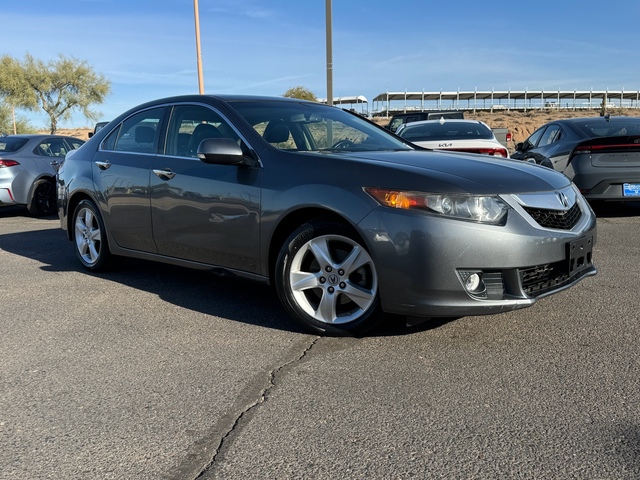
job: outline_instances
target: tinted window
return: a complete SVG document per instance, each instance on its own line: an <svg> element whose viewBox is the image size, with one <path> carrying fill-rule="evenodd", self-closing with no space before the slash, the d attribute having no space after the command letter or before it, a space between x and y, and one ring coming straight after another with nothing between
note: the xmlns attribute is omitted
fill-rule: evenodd
<svg viewBox="0 0 640 480"><path fill-rule="evenodd" d="M74 150L78 148L84 144L85 142L81 140L66 138L68 139L65 139L70 146L70 150Z"/></svg>
<svg viewBox="0 0 640 480"><path fill-rule="evenodd" d="M541 147L552 144L560 139L561 134L561 130L558 124L550 124L545 130L538 143L538 146Z"/></svg>
<svg viewBox="0 0 640 480"><path fill-rule="evenodd" d="M434 122L418 124L408 125L398 134L409 141L435 141L457 139L493 139L493 132L485 125L481 123L471 122L462 122L448 121L442 122L434 121Z"/></svg>
<svg viewBox="0 0 640 480"><path fill-rule="evenodd" d="M66 143L65 139L61 138L48 138L41 141L38 145L33 151L34 154L46 157L64 157L70 149L69 145Z"/></svg>
<svg viewBox="0 0 640 480"><path fill-rule="evenodd" d="M158 139L160 120L165 108L156 108L141 112L128 118L106 138L102 145L102 149L128 152L147 153L155 153Z"/></svg>
<svg viewBox="0 0 640 480"><path fill-rule="evenodd" d="M237 141L239 137L224 119L218 113L207 107L195 105L181 105L173 108L170 121L165 152L167 155L197 157L197 149L201 141L208 138L230 138Z"/></svg>
<svg viewBox="0 0 640 480"><path fill-rule="evenodd" d="M24 146L28 142L28 138L20 137L0 137L0 151L7 152L16 152Z"/></svg>
<svg viewBox="0 0 640 480"><path fill-rule="evenodd" d="M539 140L546 128L546 126L537 130L527 139L527 143L534 147L537 146Z"/></svg>

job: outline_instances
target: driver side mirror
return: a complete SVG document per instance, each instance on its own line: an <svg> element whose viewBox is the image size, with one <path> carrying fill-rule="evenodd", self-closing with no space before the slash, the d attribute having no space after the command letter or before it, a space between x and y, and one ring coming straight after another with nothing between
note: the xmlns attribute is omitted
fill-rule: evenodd
<svg viewBox="0 0 640 480"><path fill-rule="evenodd" d="M257 166L257 161L245 154L240 146L236 141L228 138L209 138L203 140L199 145L197 149L197 156L202 162L210 164L237 165Z"/></svg>

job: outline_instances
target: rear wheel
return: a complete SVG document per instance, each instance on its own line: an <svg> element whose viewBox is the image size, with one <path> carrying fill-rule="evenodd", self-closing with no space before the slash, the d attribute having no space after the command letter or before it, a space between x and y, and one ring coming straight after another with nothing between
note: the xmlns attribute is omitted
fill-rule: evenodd
<svg viewBox="0 0 640 480"><path fill-rule="evenodd" d="M304 225L293 232L280 251L276 267L276 287L281 301L288 312L302 327L311 332L335 335L348 335L364 333L378 324L381 318L379 310L378 281L375 265L369 253L347 226L333 222L315 221Z"/></svg>
<svg viewBox="0 0 640 480"><path fill-rule="evenodd" d="M82 200L77 206L74 212L73 219L73 240L77 256L85 268L92 271L97 271L106 269L112 261L112 256L109 250L105 226L100 214L95 204L89 200Z"/></svg>
<svg viewBox="0 0 640 480"><path fill-rule="evenodd" d="M54 183L52 181L45 179L40 179L35 182L32 191L32 195L27 206L29 213L34 216L46 216L55 214L57 210L56 201L56 191Z"/></svg>

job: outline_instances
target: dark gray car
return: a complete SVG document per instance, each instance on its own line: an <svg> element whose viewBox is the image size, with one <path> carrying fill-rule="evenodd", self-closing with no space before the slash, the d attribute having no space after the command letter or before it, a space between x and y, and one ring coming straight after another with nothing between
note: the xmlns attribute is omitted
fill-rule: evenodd
<svg viewBox="0 0 640 480"><path fill-rule="evenodd" d="M640 117L613 117L608 115L601 117L573 118L549 122L538 129L524 142L516 145L516 151L511 157L546 166L564 173L576 184L587 199L591 200L640 201Z"/></svg>
<svg viewBox="0 0 640 480"><path fill-rule="evenodd" d="M57 213L56 202L55 177L57 166L62 162L66 153L80 147L85 141L73 137L57 135L34 134L8 135L0 136L0 206L15 205L25 205L33 216L51 215Z"/></svg>
<svg viewBox="0 0 640 480"><path fill-rule="evenodd" d="M107 267L114 255L151 259L189 267L224 271L273 284L291 318L311 332L339 335L361 333L372 327L384 312L406 316L439 317L497 313L529 306L540 298L569 287L585 277L596 273L591 256L596 237L596 218L586 201L563 174L528 163L479 156L420 150L357 115L332 107L296 99L196 95L168 98L147 103L122 114L66 159L58 174L59 216L81 263L93 272Z"/></svg>

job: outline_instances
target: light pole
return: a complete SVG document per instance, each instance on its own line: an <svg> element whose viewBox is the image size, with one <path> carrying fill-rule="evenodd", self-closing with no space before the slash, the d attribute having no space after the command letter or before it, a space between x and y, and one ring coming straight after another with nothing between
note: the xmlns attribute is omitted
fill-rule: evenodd
<svg viewBox="0 0 640 480"><path fill-rule="evenodd" d="M195 30L196 43L197 65L198 77L199 91L200 95L204 93L204 86L202 68L202 59L201 54L200 35L198 0L194 0L194 8Z"/></svg>
<svg viewBox="0 0 640 480"><path fill-rule="evenodd" d="M332 0L325 0L326 6L326 47L327 69L327 105L333 105L333 72L332 49Z"/></svg>

